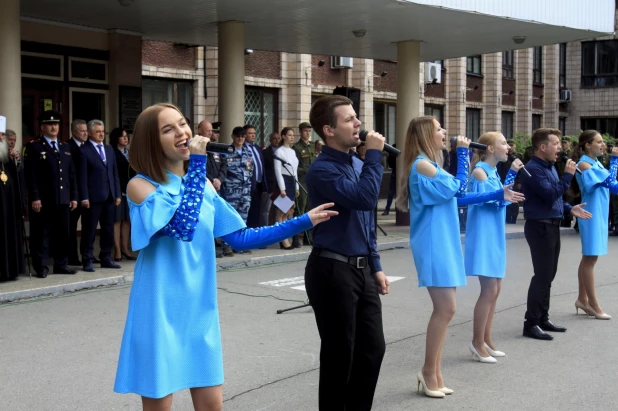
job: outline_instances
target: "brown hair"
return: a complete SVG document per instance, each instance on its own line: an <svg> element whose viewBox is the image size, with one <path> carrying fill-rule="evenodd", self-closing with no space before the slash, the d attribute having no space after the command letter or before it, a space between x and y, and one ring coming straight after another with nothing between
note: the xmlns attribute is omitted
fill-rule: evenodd
<svg viewBox="0 0 618 411"><path fill-rule="evenodd" d="M497 138L503 134L500 132L486 132L479 137L478 143L483 144L489 146L493 146L496 142ZM487 151L485 150L475 149L473 158L472 158L470 166L470 173L471 175L476 165L480 161L484 161Z"/></svg>
<svg viewBox="0 0 618 411"><path fill-rule="evenodd" d="M578 143L573 152L572 157L571 157L573 161L578 162L583 154L585 154L585 148L586 144L592 143L597 134L601 134L595 130L585 130L579 135Z"/></svg>
<svg viewBox="0 0 618 411"><path fill-rule="evenodd" d="M344 105L352 105L352 101L347 97L336 95L330 95L322 97L315 101L310 111L310 120L311 126L316 133L327 143L327 140L324 134L323 127L328 126L335 128L337 125L337 117L335 114L335 108Z"/></svg>
<svg viewBox="0 0 618 411"><path fill-rule="evenodd" d="M533 132L531 140L532 145L535 151L539 149L542 144L548 145L549 140L549 135L556 135L560 141L562 136L562 135L560 130L552 128L539 128Z"/></svg>
<svg viewBox="0 0 618 411"><path fill-rule="evenodd" d="M411 120L407 131L404 149L404 172L400 177L396 207L403 211L407 211L409 206L409 190L408 181L412 166L419 154L424 153L432 161L437 163L442 161L441 150L435 148L432 141L435 126L434 125L435 117L431 116L421 116Z"/></svg>
<svg viewBox="0 0 618 411"><path fill-rule="evenodd" d="M184 117L182 113L176 106L166 103L159 103L151 106L145 109L138 117L135 124L132 140L131 149L129 152L129 162L132 169L137 173L143 174L147 176L158 183L167 183L168 179L164 168L165 156L160 139L160 133L158 121L159 114L165 109L170 108L175 110Z"/></svg>

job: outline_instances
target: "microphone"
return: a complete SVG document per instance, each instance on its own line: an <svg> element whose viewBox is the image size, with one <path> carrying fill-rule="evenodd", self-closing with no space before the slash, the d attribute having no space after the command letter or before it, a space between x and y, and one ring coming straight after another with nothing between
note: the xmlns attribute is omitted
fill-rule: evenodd
<svg viewBox="0 0 618 411"><path fill-rule="evenodd" d="M232 145L228 144L212 142L208 142L206 148L206 152L223 153L231 154L234 152L234 148ZM190 143L194 139L192 138L188 140L187 147Z"/></svg>
<svg viewBox="0 0 618 411"><path fill-rule="evenodd" d="M400 155L401 151L398 149L390 145L385 143L384 146L383 151L387 152L390 155L397 157ZM365 142L367 136L369 131L363 130L359 132L359 137L362 142Z"/></svg>
<svg viewBox="0 0 618 411"><path fill-rule="evenodd" d="M474 149L485 150L487 149L487 145L474 142L470 142L469 147L470 148ZM454 136L450 137L450 145L453 146L457 146L457 136Z"/></svg>
<svg viewBox="0 0 618 411"><path fill-rule="evenodd" d="M291 164L286 161L280 158L274 154L273 153L273 158L276 160L280 161L283 165L289 165Z"/></svg>
<svg viewBox="0 0 618 411"><path fill-rule="evenodd" d="M517 157L511 154L508 155L508 156L508 158L512 163ZM525 172L525 174L529 177L531 177L531 175L525 167L522 167L521 170Z"/></svg>
<svg viewBox="0 0 618 411"><path fill-rule="evenodd" d="M561 157L561 160L566 164L569 159L569 157L565 155ZM576 172L580 174L582 174L582 171L580 170L578 166L576 166Z"/></svg>

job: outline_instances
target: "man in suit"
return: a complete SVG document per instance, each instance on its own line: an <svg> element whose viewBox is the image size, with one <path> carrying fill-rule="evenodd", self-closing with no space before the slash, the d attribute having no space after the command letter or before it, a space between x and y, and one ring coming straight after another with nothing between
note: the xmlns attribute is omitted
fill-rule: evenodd
<svg viewBox="0 0 618 411"><path fill-rule="evenodd" d="M30 243L33 264L37 277L46 278L49 271L47 266L50 247L54 258L53 274L75 274L76 272L67 266L69 230L69 212L77 207L78 198L75 168L69 146L58 141L59 127L61 117L59 111L49 110L42 113L38 118L42 135L39 139L31 142L27 145L24 158L28 197L31 204L30 223L31 232Z"/></svg>
<svg viewBox="0 0 618 411"><path fill-rule="evenodd" d="M274 155L279 146L281 139L279 133L273 131L269 138L270 145L263 150L264 164L264 171L269 192L263 193L261 207L261 225L264 226L272 225L274 221L274 214L272 217L270 212L272 204L271 196L278 186L276 179L274 168Z"/></svg>
<svg viewBox="0 0 618 411"><path fill-rule="evenodd" d="M79 258L77 240L77 225L82 213L82 207L78 204L77 208L70 212L69 231L69 247L68 264L74 266L81 266L82 264ZM80 146L88 140L87 126L86 121L79 119L75 119L71 125L71 130L72 136L69 140L68 144L71 152L72 157L76 163L79 156Z"/></svg>
<svg viewBox="0 0 618 411"><path fill-rule="evenodd" d="M268 192L268 185L264 173L264 158L261 148L255 144L256 136L256 130L254 126L248 124L243 127L245 131L245 146L251 151L255 163L254 167L255 167L251 182L251 203L247 220L247 227L256 228L260 227L260 219L261 201L262 193Z"/></svg>
<svg viewBox="0 0 618 411"><path fill-rule="evenodd" d="M90 120L87 125L89 140L82 145L80 150L78 174L79 192L83 209L82 216L82 234L80 247L82 256L83 271L94 272L93 262L94 258L93 253L97 224L100 224L100 253L101 267L118 269L122 267L112 261L111 252L114 245L114 231L115 209L121 202L121 191L115 156L112 148L104 143L105 131L103 122L99 120Z"/></svg>

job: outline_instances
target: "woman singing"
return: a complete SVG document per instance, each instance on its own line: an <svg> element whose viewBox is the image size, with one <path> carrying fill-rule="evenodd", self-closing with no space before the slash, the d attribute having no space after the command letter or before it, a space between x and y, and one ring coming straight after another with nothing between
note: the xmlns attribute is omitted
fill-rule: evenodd
<svg viewBox="0 0 618 411"><path fill-rule="evenodd" d="M583 204L587 204L585 208L592 214L593 218L588 220L578 219L579 228L582 246L582 258L578 269L579 295L575 303L576 314L580 308L589 316L593 316L597 319L608 320L612 317L605 313L601 307L596 297L594 281L594 268L599 256L607 254L608 250L608 225L609 193L618 194L618 183L616 179L618 168L618 147L614 147L611 153L610 169L609 173L596 158L602 154L604 142L601 136L596 130L586 130L581 133L578 144L573 155L573 160L578 162L578 167L581 173L576 173L576 179L581 191Z"/></svg>
<svg viewBox="0 0 618 411"><path fill-rule="evenodd" d="M246 230L244 221L231 206L218 196L212 185L206 178L206 146L209 141L208 137L196 136L191 142L192 132L180 110L171 104L158 104L145 109L136 120L130 157L131 167L139 174L129 182L127 193L132 227L132 245L135 250L141 250L136 264L118 365L114 390L120 393L136 393L142 396L143 410L171 410L173 392L190 388L195 410L221 410L222 403L223 366L216 289L214 238L222 238L236 249L258 248L281 240L328 219L337 213L324 210L334 204L325 204L298 218L273 226Z"/></svg>
<svg viewBox="0 0 618 411"><path fill-rule="evenodd" d="M469 161L468 154L469 138L457 137L457 175L453 177L440 167L438 161L441 157L441 150L446 147L445 131L432 115L412 119L407 131L404 162L405 172L400 184L399 208L405 209L409 201L410 215L410 243L418 277L419 287L427 287L433 306L433 310L427 329L425 361L424 366L417 376L418 385L428 397L440 398L454 391L445 387L441 371L441 358L447 327L456 310L456 287L467 284L460 240L457 206L496 200L519 201L524 198L521 194L511 191L508 185L502 190L480 194L466 194Z"/></svg>
<svg viewBox="0 0 618 411"><path fill-rule="evenodd" d="M469 348L475 360L484 363L496 363L495 357L505 357L504 352L498 351L493 343L491 334L493 318L502 282L506 269L506 242L505 229L506 207L509 203L501 199L480 204L470 205L468 209L467 226L465 241L465 270L467 276L478 276L481 288L481 292L474 310L473 338ZM493 192L504 189L497 170L497 164L508 160L509 147L504 136L498 132L487 132L479 138L478 143L487 145L487 150L477 150L472 160L470 181L468 193L482 193ZM505 185L512 185L518 172L524 165L519 159L515 159L505 179Z"/></svg>

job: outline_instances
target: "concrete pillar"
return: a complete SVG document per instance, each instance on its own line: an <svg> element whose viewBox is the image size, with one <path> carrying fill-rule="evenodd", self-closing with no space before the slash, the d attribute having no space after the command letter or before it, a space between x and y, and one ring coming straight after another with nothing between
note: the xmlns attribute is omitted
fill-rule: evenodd
<svg viewBox="0 0 618 411"><path fill-rule="evenodd" d="M492 131L501 131L501 114L502 86L502 52L487 54L483 56L483 73L484 77L483 98L485 105L483 126L481 130L481 134Z"/></svg>
<svg viewBox="0 0 618 411"><path fill-rule="evenodd" d="M396 140L397 148L405 153L405 144L408 126L412 119L419 116L420 108L420 85L419 81L420 75L420 43L416 41L406 41L397 43L397 101ZM397 209L396 225L409 225L409 213L403 213ZM404 175L403 155L400 155L397 161L397 175L400 176Z"/></svg>
<svg viewBox="0 0 618 411"><path fill-rule="evenodd" d="M559 128L559 44L543 46L543 80L544 84L543 95L543 104L544 112L542 126L550 128Z"/></svg>
<svg viewBox="0 0 618 411"><path fill-rule="evenodd" d="M7 117L7 128L14 130L17 136L17 142L16 149L20 149L22 145L22 137L21 72L20 25L20 0L4 0L2 5L3 17L0 27L0 50L2 54L2 62L0 62L0 115Z"/></svg>
<svg viewBox="0 0 618 411"><path fill-rule="evenodd" d="M466 135L466 80L466 57L463 58L449 59L445 62L446 66L447 80L446 95L448 103L447 110L445 114L447 126L447 132L449 136L462 135Z"/></svg>
<svg viewBox="0 0 618 411"><path fill-rule="evenodd" d="M516 119L514 129L514 133L524 133L531 136L532 130L532 111L533 61L533 48L516 50L514 58L516 82L516 104L517 108Z"/></svg>
<svg viewBox="0 0 618 411"><path fill-rule="evenodd" d="M108 35L110 58L108 67L109 87L108 117L106 121L106 133L109 134L113 128L123 126L120 124L119 95L119 86L124 86L141 87L142 79L142 38L138 35L130 35L117 33L116 30L111 30Z"/></svg>
<svg viewBox="0 0 618 411"><path fill-rule="evenodd" d="M244 103L245 99L244 76L245 61L244 56L244 23L235 21L219 22L218 29L218 48L219 68L218 72L219 106L219 119L222 123L220 138L220 142L231 142L231 134L234 127L244 125Z"/></svg>
<svg viewBox="0 0 618 411"><path fill-rule="evenodd" d="M374 109L373 105L374 61L369 59L354 58L354 66L352 70L350 70L352 78L350 83L352 87L357 88L361 90L360 105L360 113L359 120L363 123L361 127L363 129L370 130L374 129Z"/></svg>

